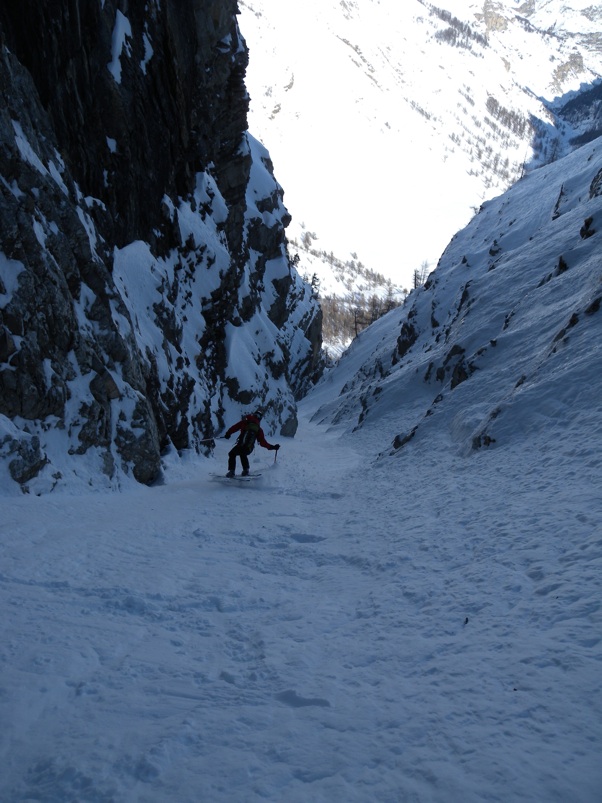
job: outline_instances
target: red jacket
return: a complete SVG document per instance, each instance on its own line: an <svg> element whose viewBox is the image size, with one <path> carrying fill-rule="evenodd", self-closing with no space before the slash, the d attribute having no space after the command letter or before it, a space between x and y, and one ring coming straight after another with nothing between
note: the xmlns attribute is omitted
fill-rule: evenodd
<svg viewBox="0 0 602 803"><path fill-rule="evenodd" d="M248 423L255 424L259 427L258 428L256 439L261 446L269 450L274 450L276 447L268 443L266 439L263 431L260 425L260 419L251 414L243 417L239 422L228 429L226 433L226 439L239 430L243 435Z"/></svg>

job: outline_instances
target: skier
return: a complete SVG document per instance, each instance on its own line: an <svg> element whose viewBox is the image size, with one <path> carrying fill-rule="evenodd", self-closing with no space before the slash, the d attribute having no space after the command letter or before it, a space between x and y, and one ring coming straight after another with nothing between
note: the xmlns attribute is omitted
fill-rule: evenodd
<svg viewBox="0 0 602 803"><path fill-rule="evenodd" d="M226 476L232 479L235 475L236 457L240 457L242 469L242 476L249 476L249 461L248 456L253 451L256 440L263 447L269 450L279 450L280 444L271 445L266 441L264 433L260 425L262 414L261 410L257 410L253 413L245 416L236 424L230 427L225 434L227 440L234 433L240 431L240 434L235 445L228 454L228 471Z"/></svg>

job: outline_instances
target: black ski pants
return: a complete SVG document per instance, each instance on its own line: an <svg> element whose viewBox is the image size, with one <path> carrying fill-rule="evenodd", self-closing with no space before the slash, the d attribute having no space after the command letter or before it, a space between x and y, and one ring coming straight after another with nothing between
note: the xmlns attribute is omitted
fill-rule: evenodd
<svg viewBox="0 0 602 803"><path fill-rule="evenodd" d="M236 465L236 456L240 457L240 460L243 471L249 471L249 461L248 457L249 453L244 446L237 444L230 450L228 457L228 471L235 471Z"/></svg>

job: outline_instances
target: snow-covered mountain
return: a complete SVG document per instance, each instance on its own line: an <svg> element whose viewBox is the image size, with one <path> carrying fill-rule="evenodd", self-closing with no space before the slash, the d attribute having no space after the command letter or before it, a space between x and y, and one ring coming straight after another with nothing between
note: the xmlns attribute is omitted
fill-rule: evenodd
<svg viewBox="0 0 602 803"><path fill-rule="evenodd" d="M225 421L250 405L265 404L270 429L286 435L296 429L296 402L320 373L321 312L308 282L316 272L324 290L371 293L389 302L397 299L402 276L436 260L452 233L468 218L468 210L515 179L525 166L557 158L600 126L600 71L599 10L592 6L527 3L452 4L443 9L423 2L257 2L241 4L240 24L251 49L251 66L236 18L237 0L168 6L138 1L126 12L113 0L59 13L42 4L25 16L15 4L0 6L0 459L9 485L40 492L68 483L152 481L161 475L162 458L168 450L204 449L203 441L223 429ZM285 241L289 214L283 200L283 186L297 227ZM382 249L382 258L371 258L367 247ZM299 245L310 239L317 257Z"/></svg>
<svg viewBox="0 0 602 803"><path fill-rule="evenodd" d="M225 472L229 445L217 440L213 459L176 460L172 453L163 486L130 488L119 494L20 496L2 499L0 588L0 800L12 801L278 803L384 802L433 803L599 803L602 786L602 524L602 141L601 137L523 179L484 208L452 241L426 285L360 335L343 359L300 404L298 435L283 440L277 459L260 449L251 459L263 475L253 487L212 482L211 472Z"/></svg>
<svg viewBox="0 0 602 803"><path fill-rule="evenodd" d="M602 136L523 176L456 233L424 286L362 333L339 362L297 406L290 399L312 344L301 324L316 306L285 257L283 235L286 214L266 150L246 132L219 166L188 174L191 194L164 195L156 241L111 239L109 261L103 236L123 229L92 196L84 196L65 162L26 70L5 48L0 59L0 80L9 102L0 119L0 223L11 250L0 257L0 401L49 406L46 417L1 416L0 539L0 800L93 803L210 803L454 802L599 803L602 729L602 456ZM217 438L211 457L173 448L161 454L162 485L122 484L110 493L103 468L145 434L154 415L171 433L188 432L192 414L166 403L204 396L213 426L232 419L251 387L298 415L299 429L274 453L256 449L251 463L262 475L254 485L224 484L229 444ZM182 27L164 17L166 40L135 24L126 66L145 75L132 58L158 52ZM231 34L213 54L240 91L235 28L222 18ZM158 210L114 203L124 190L107 177L107 206L133 218ZM568 108L575 130L593 107L579 98ZM55 462L29 480L37 446ZM209 366L224 357L223 373L211 387ZM222 2L203 6L219 29ZM180 2L154 5L152 10L184 13ZM23 495L12 474L19 470L32 493ZM112 138L103 159L122 158ZM30 393L6 393L20 379ZM211 336L196 353L195 332ZM69 482L59 483L56 469L73 472Z"/></svg>
<svg viewBox="0 0 602 803"><path fill-rule="evenodd" d="M483 201L498 195L533 165L553 160L570 148L570 140L602 130L599 93L584 115L562 113L574 94L598 83L602 74L602 9L586 0L531 0L426 2L422 0L308 0L302 4L286 0L241 0L240 24L251 54L246 82L251 96L250 127L269 148L293 220L288 236L299 241L305 230L318 234L317 247L345 261L352 252L366 265L409 290L414 272L426 261L432 268L455 232L468 222Z"/></svg>
<svg viewBox="0 0 602 803"><path fill-rule="evenodd" d="M381 433L386 419L391 439L378 447L393 456L450 447L467 456L481 449L506 449L524 441L530 449L549 442L551 428L560 428L565 448L570 449L571 431L588 432L593 446L602 436L599 378L602 374L602 271L600 238L602 234L602 137L557 162L528 174L502 196L484 204L479 214L452 241L424 286L412 292L401 309L393 311L355 340L339 366L321 386L326 401L315 416L323 423L342 424L349 430L368 429L375 420ZM589 448L581 455L585 464L590 456Z"/></svg>

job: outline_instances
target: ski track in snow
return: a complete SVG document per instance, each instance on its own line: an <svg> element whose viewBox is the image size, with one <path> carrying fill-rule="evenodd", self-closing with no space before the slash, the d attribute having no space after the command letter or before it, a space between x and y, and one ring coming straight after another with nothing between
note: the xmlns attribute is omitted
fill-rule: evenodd
<svg viewBox="0 0 602 803"><path fill-rule="evenodd" d="M571 464L566 454L549 455L543 473L535 449L505 458L501 449L467 458L434 447L417 462L408 458L371 465L366 433L346 441L303 419L296 439L285 442L275 466L269 453L257 449L252 467L266 474L256 485L232 488L210 481L209 473L226 466L225 448L218 442L216 459L200 465L197 476L170 485L121 494L10 499L3 502L0 583L3 623L0 643L1 801L467 801L598 801L602 788L600 767L601 707L600 590L602 538L600 523L600 457L593 453L586 476L557 468Z"/></svg>

